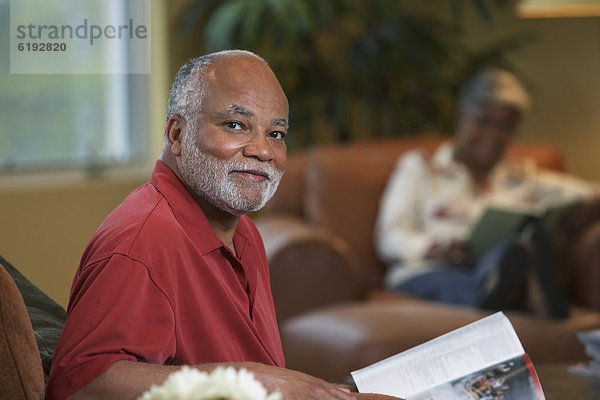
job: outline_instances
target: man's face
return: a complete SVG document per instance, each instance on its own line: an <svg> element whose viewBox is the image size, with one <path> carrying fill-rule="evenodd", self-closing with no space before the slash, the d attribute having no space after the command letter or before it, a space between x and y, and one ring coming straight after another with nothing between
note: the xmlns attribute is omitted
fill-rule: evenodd
<svg viewBox="0 0 600 400"><path fill-rule="evenodd" d="M500 160L517 130L521 115L513 108L505 105L493 104L486 104L468 113L461 113L456 138L456 147L469 161L473 165L481 168L482 172L487 172Z"/></svg>
<svg viewBox="0 0 600 400"><path fill-rule="evenodd" d="M259 59L249 56L238 56L216 61L210 68L208 80L202 103L202 112L189 117L182 134L181 155L177 159L178 168L185 183L198 196L212 205L231 214L239 215L260 209L274 194L285 169L287 148L284 141L288 125L288 103L281 87L269 68Z"/></svg>

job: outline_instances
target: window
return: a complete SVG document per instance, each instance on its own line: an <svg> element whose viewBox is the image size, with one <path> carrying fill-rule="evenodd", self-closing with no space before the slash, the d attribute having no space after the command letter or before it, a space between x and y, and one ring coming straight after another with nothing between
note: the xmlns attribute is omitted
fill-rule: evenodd
<svg viewBox="0 0 600 400"><path fill-rule="evenodd" d="M114 165L122 165L143 160L148 156L150 144L147 133L148 127L148 106L149 75L137 74L10 74L10 1L0 0L0 49L3 55L0 67L0 174L10 171L75 168L95 168ZM81 21L82 15L94 16L100 13L110 13L110 18L117 20L126 19L131 12L131 7L144 3L115 0L104 0L100 2L66 2L68 8L60 13L73 13L72 18L64 17L65 21L75 24ZM96 61L114 64L132 62L131 51L124 49L118 51L98 53L107 59ZM39 10L31 7L32 21L45 21Z"/></svg>

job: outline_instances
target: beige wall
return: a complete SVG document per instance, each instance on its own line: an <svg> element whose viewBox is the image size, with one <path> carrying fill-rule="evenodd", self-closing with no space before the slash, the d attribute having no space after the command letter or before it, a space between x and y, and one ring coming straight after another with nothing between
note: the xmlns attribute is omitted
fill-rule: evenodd
<svg viewBox="0 0 600 400"><path fill-rule="evenodd" d="M559 146L564 150L568 169L573 173L590 180L600 181L600 95L600 18L520 19L508 13L499 16L493 28L488 27L472 17L469 25L470 43L474 46L478 46L488 40L512 33L521 32L530 32L534 40L511 56L511 60L520 70L532 85L534 106L522 129L520 140L538 142L548 142Z"/></svg>
<svg viewBox="0 0 600 400"><path fill-rule="evenodd" d="M33 190L22 189L16 190L3 190L0 195L0 254L43 290L64 307L67 303L70 283L84 247L99 224L114 207L134 188L140 184L142 180L129 179L119 182L92 182Z"/></svg>
<svg viewBox="0 0 600 400"><path fill-rule="evenodd" d="M523 138L532 141L546 141L560 146L565 152L568 169L572 172L585 178L596 181L600 179L600 18L581 18L577 19L523 21L521 25L534 28L539 38L535 46L523 50L521 56L518 60L519 64L535 85L536 106L523 130Z"/></svg>

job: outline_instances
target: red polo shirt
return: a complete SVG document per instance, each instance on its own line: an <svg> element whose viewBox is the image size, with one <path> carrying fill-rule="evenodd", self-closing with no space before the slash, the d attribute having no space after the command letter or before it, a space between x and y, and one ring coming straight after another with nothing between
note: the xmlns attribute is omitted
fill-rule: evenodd
<svg viewBox="0 0 600 400"><path fill-rule="evenodd" d="M66 324L54 356L48 389L48 399L63 399L93 380L117 360L130 360L161 364L193 364L213 362L253 361L283 367L284 361L270 289L266 257L259 233L249 218L243 215L233 238L237 256L227 249L215 234L202 211L185 187L166 165L158 161L150 181L129 195L122 204L109 215L92 238L83 255L72 285Z"/></svg>

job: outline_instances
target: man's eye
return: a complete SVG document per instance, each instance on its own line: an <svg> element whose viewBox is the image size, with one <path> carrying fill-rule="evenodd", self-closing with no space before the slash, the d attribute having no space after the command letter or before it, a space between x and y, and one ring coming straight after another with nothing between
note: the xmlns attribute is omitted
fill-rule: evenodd
<svg viewBox="0 0 600 400"><path fill-rule="evenodd" d="M241 123L233 121L230 121L223 124L227 127L234 130L239 130L243 129L243 127Z"/></svg>
<svg viewBox="0 0 600 400"><path fill-rule="evenodd" d="M274 131L269 133L269 136L275 139L281 140L285 139L286 135L286 133L281 131Z"/></svg>

